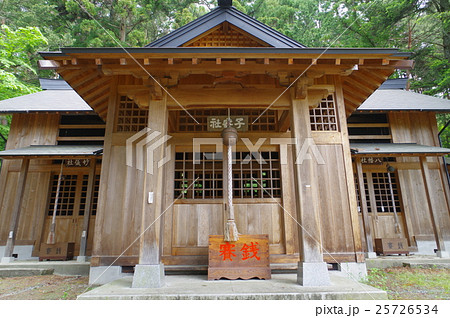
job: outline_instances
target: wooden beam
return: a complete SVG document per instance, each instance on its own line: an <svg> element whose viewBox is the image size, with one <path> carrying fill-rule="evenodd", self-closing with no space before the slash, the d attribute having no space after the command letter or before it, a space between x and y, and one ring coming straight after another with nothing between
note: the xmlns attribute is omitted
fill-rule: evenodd
<svg viewBox="0 0 450 318"><path fill-rule="evenodd" d="M145 65L150 65L151 63L150 64L150 59L148 58L144 58L143 63Z"/></svg>
<svg viewBox="0 0 450 318"><path fill-rule="evenodd" d="M278 121L278 131L281 132L285 132L289 129L291 122L290 124L289 112L288 110L284 110L281 115Z"/></svg>
<svg viewBox="0 0 450 318"><path fill-rule="evenodd" d="M19 175L19 179L16 188L16 193L13 206L11 213L10 226L6 246L4 252L4 257L8 258L12 257L18 227L23 200L25 187L29 168L30 159L24 158L22 161L21 167Z"/></svg>
<svg viewBox="0 0 450 318"><path fill-rule="evenodd" d="M438 207L436 203L435 194L431 187L434 182L431 177L430 174L427 159L425 156L421 156L420 159L421 170L424 184L428 207L430 215L430 219L432 226L436 243L437 249L440 252L446 252L445 244L442 233L441 224L439 221L439 215L443 215L447 213L441 213L438 211Z"/></svg>
<svg viewBox="0 0 450 318"><path fill-rule="evenodd" d="M86 195L85 208L83 219L83 225L81 235L79 256L86 256L87 241L88 239L89 225L90 217L92 213L93 204L94 200L94 196L96 176L96 166L97 158L90 158L90 169L88 177L87 191Z"/></svg>
<svg viewBox="0 0 450 318"><path fill-rule="evenodd" d="M358 184L360 202L360 206L362 215L364 230L366 246L366 250L369 254L374 252L373 243L369 218L368 211L364 181L362 165L361 158L357 157L355 159L356 165Z"/></svg>
<svg viewBox="0 0 450 318"><path fill-rule="evenodd" d="M185 107L192 105L252 105L267 106L274 102L274 99L278 96L282 95L273 105L274 107L281 106L288 107L290 103L288 94L280 95L284 92L283 88L265 89L257 89L253 88L241 89L238 88L234 89L207 88L199 90L173 88L169 88L168 106L179 106L178 102ZM175 101L172 97L176 99Z"/></svg>

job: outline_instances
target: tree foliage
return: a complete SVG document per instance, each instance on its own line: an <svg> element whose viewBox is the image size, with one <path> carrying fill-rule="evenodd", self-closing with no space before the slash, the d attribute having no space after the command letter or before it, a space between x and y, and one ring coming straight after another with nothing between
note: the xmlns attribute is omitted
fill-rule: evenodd
<svg viewBox="0 0 450 318"><path fill-rule="evenodd" d="M46 40L38 29L34 27L20 28L13 30L3 24L0 28L0 100L34 92L39 89L36 85L37 73L33 63L35 59L36 50L40 47L47 44Z"/></svg>
<svg viewBox="0 0 450 318"><path fill-rule="evenodd" d="M450 99L450 0L234 0L233 5L243 12L307 46L314 47L395 47L412 52L416 67L411 72L399 74L395 76L409 76L412 89L418 92ZM37 89L31 84L38 83L34 60L36 49L55 50L65 46L92 47L143 46L199 17L217 6L217 0L28 0L0 0L0 49L0 99L29 93ZM39 75L50 75L39 70Z"/></svg>

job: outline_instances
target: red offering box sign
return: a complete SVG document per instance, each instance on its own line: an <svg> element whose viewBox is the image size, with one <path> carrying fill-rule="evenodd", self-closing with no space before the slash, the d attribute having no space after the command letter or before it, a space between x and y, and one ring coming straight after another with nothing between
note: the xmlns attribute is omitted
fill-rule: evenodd
<svg viewBox="0 0 450 318"><path fill-rule="evenodd" d="M208 280L214 280L222 278L235 279L250 279L252 278L267 279L271 278L269 255L269 250L268 235L240 235L238 241L234 242L225 242L223 236L217 235L211 235L209 238L209 255Z"/></svg>

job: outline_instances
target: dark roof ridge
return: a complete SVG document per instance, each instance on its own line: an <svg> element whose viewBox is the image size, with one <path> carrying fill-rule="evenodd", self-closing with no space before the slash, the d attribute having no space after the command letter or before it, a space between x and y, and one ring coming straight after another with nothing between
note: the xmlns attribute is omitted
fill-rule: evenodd
<svg viewBox="0 0 450 318"><path fill-rule="evenodd" d="M245 31L266 43L274 47L285 48L305 48L305 46L268 26L231 6L232 7L217 7L208 13L151 43L144 47L178 47L199 35L203 34L212 28L226 21Z"/></svg>

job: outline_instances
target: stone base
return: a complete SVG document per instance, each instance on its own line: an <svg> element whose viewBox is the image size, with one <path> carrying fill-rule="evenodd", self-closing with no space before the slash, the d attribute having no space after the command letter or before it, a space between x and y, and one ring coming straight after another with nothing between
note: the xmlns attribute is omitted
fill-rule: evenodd
<svg viewBox="0 0 450 318"><path fill-rule="evenodd" d="M86 262L88 261L87 256L77 256L77 262Z"/></svg>
<svg viewBox="0 0 450 318"><path fill-rule="evenodd" d="M354 280L356 281L360 281L365 278L366 278L367 274L367 268L365 263L347 262L349 263L342 263L338 264L339 269L344 276Z"/></svg>
<svg viewBox="0 0 450 318"><path fill-rule="evenodd" d="M329 276L327 263L323 262L313 263L309 263L299 262L298 264L297 281L300 285L305 286L327 286L331 285L330 276Z"/></svg>
<svg viewBox="0 0 450 318"><path fill-rule="evenodd" d="M135 267L133 280L132 284L132 288L158 288L163 287L165 283L164 268L164 264L160 264L158 265L136 265Z"/></svg>
<svg viewBox="0 0 450 318"><path fill-rule="evenodd" d="M449 252L445 251L437 251L436 254L437 257L442 258L449 258L450 256L449 257Z"/></svg>
<svg viewBox="0 0 450 318"><path fill-rule="evenodd" d="M366 252L365 254L365 258L369 259L373 259L377 258L377 254L374 252Z"/></svg>
<svg viewBox="0 0 450 318"><path fill-rule="evenodd" d="M2 263L10 263L15 261L16 259L13 257L2 257L1 262Z"/></svg>
<svg viewBox="0 0 450 318"><path fill-rule="evenodd" d="M124 277L121 270L121 266L98 266L96 267L90 267L89 280L89 284L96 285L103 285L105 284L121 278Z"/></svg>

